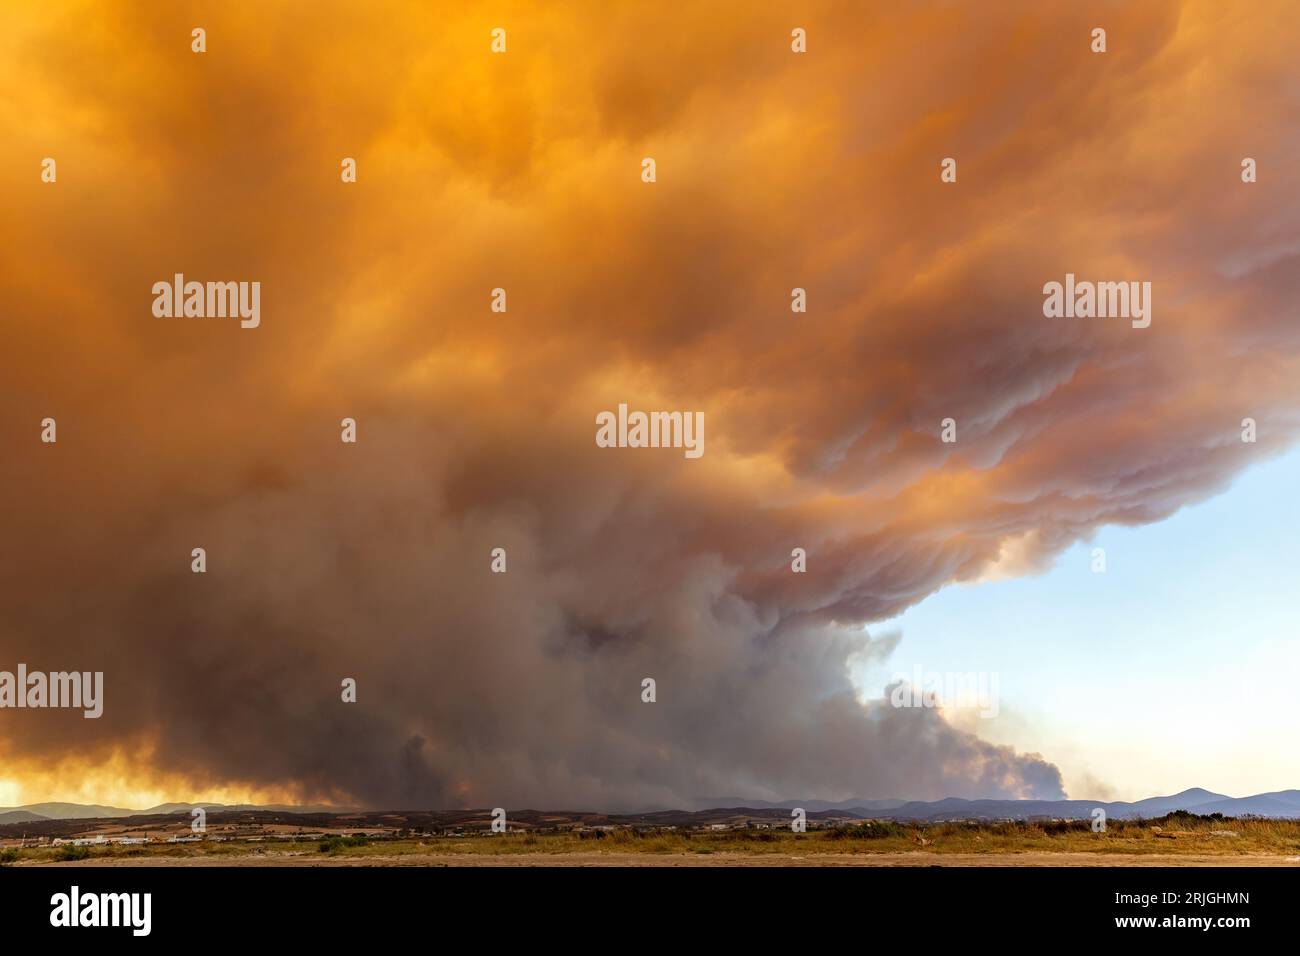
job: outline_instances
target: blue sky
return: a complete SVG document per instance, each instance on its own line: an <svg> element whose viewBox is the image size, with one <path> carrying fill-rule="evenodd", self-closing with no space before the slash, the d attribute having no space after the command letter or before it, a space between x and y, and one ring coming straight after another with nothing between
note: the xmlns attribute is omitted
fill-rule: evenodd
<svg viewBox="0 0 1300 956"><path fill-rule="evenodd" d="M1243 471L1227 491L1159 523L1139 528L1108 527L1062 554L1050 571L1035 577L949 586L893 620L870 628L874 636L901 630L900 643L885 664L856 665L853 676L865 696L877 696L894 672L997 672L1000 691L999 714L981 719L973 709L947 709L950 719L990 740L1038 752L1061 767L1070 797L1131 799L1200 786L1234 795L1300 787L1300 605L1300 512L1294 501L1300 482L1300 449ZM1092 572L1092 548L1105 549L1106 572Z"/></svg>

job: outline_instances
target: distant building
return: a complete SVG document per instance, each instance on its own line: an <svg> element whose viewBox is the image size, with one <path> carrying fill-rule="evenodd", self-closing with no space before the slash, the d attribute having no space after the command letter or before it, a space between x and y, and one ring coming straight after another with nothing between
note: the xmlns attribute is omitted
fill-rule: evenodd
<svg viewBox="0 0 1300 956"><path fill-rule="evenodd" d="M102 835L98 835L92 838L76 838L72 839L56 838L52 841L52 845L59 846L65 845L80 846L88 846L103 845L108 842L107 838Z"/></svg>

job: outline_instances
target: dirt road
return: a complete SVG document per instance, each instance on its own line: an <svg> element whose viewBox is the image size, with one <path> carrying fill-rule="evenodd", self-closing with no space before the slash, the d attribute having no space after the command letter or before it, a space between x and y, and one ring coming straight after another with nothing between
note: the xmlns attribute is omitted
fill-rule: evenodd
<svg viewBox="0 0 1300 956"><path fill-rule="evenodd" d="M710 853L706 854L586 853L560 854L408 854L389 856L331 856L315 852L248 854L193 857L130 857L30 865L55 866L176 866L180 867L233 866L292 867L311 866L517 867L522 866L597 867L740 867L773 866L805 867L878 866L886 867L949 866L1075 867L1082 866L1127 867L1171 866L1178 867L1227 867L1300 866L1300 856L1278 856L1063 853L986 854L940 854L916 851L907 853L791 855Z"/></svg>

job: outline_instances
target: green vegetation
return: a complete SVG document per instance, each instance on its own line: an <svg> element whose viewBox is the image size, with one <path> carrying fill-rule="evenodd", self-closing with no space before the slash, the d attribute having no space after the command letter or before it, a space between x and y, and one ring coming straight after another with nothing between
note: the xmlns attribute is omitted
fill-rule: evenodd
<svg viewBox="0 0 1300 956"><path fill-rule="evenodd" d="M906 838L909 836L909 830L904 826L893 821L883 821L871 820L858 824L846 825L834 828L828 832L827 838L832 840L863 839Z"/></svg>
<svg viewBox="0 0 1300 956"><path fill-rule="evenodd" d="M323 853L337 853L347 849L369 846L370 840L365 834L355 834L351 836L330 836L321 841L319 845L319 851Z"/></svg>

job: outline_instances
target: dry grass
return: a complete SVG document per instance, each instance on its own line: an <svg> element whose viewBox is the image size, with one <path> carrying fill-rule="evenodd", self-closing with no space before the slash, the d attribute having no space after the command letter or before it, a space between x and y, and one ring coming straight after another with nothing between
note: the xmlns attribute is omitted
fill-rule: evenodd
<svg viewBox="0 0 1300 956"><path fill-rule="evenodd" d="M1223 856L1300 856L1300 821L1206 819L1176 813L1158 821L1112 821L1105 833L1093 833L1088 821L1052 823L944 824L920 826L878 821L795 834L785 830L682 831L639 831L631 829L577 833L515 832L500 835L428 836L399 839L298 841L237 841L180 845L112 846L88 848L88 858L205 858L301 855L344 857L358 861L405 856L468 856L601 854L703 855L722 854L801 856L910 853L979 855L1077 853L1125 855ZM6 855L12 863L54 862L69 857L66 848L28 848ZM1177 834L1172 838L1157 836L1158 832Z"/></svg>

